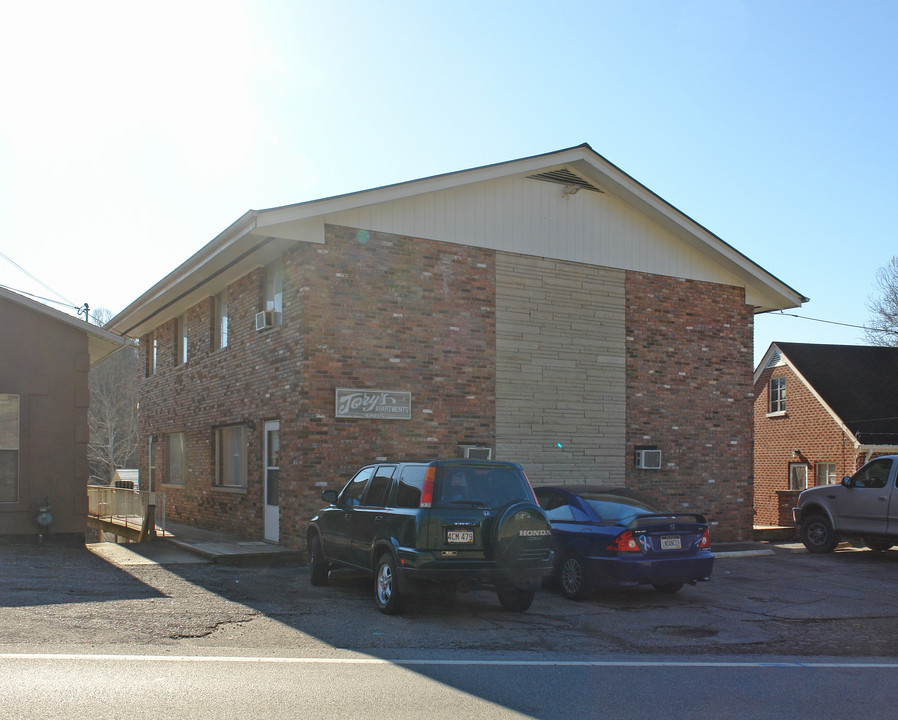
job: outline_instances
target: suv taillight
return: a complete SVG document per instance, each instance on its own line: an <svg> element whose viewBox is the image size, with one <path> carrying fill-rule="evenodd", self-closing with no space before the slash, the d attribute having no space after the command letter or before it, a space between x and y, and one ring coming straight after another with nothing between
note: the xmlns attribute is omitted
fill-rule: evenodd
<svg viewBox="0 0 898 720"><path fill-rule="evenodd" d="M536 495L533 487L526 475L526 474L523 470L521 471L525 478L525 480L530 490L533 502L535 504L539 507L539 501Z"/></svg>
<svg viewBox="0 0 898 720"><path fill-rule="evenodd" d="M419 508L430 508L432 507L436 470L436 466L431 466L427 468L421 493Z"/></svg>

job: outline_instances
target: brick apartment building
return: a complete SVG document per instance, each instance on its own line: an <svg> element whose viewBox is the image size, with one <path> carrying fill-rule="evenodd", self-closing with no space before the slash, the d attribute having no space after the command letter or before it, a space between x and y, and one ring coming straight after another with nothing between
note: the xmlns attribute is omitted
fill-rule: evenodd
<svg viewBox="0 0 898 720"><path fill-rule="evenodd" d="M300 547L306 522L320 505L321 489L342 487L355 467L373 460L473 454L521 462L532 482L593 482L642 488L674 506L708 513L718 540L750 538L752 526L752 314L801 305L804 298L584 145L562 151L271 210L250 211L110 321L108 328L139 339L145 374L140 390L141 486L166 492L169 519Z"/></svg>
<svg viewBox="0 0 898 720"><path fill-rule="evenodd" d="M776 342L771 345L755 372L755 447L754 460L756 525L792 525L791 510L800 491L808 487L839 482L843 476L852 474L872 457L898 452L898 348Z"/></svg>

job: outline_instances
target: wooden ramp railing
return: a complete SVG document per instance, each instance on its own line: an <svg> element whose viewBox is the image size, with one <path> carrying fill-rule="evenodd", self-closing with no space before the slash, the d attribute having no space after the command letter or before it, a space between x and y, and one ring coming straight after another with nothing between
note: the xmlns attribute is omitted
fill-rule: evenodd
<svg viewBox="0 0 898 720"><path fill-rule="evenodd" d="M110 486L88 485L88 524L101 531L115 534L117 539L120 537L137 542L149 541L156 537L165 536L165 494Z"/></svg>

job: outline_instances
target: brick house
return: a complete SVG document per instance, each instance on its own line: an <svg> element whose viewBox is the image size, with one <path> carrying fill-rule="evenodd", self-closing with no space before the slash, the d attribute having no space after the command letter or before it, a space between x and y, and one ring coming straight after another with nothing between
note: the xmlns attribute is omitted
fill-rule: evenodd
<svg viewBox="0 0 898 720"><path fill-rule="evenodd" d="M110 321L108 327L139 340L146 375L140 389L141 484L166 492L169 519L301 547L305 523L319 506L321 489L342 487L354 468L375 459L475 455L518 461L534 482L593 482L642 488L677 506L707 512L720 540L749 538L752 527L752 358L753 313L798 306L806 299L584 145L557 152L280 208L249 212Z"/></svg>
<svg viewBox="0 0 898 720"><path fill-rule="evenodd" d="M86 533L88 465L88 411L89 399L88 372L92 366L129 343L108 331L0 287L0 455L0 541L37 540L41 535L45 541L83 544ZM43 528L36 520L40 507L49 507L50 525Z"/></svg>
<svg viewBox="0 0 898 720"><path fill-rule="evenodd" d="M754 391L755 450L754 455L755 496L755 522L759 525L792 525L791 512L799 492L808 487L839 482L843 476L852 474L873 456L898 452L898 348L776 342L771 345L755 372Z"/></svg>

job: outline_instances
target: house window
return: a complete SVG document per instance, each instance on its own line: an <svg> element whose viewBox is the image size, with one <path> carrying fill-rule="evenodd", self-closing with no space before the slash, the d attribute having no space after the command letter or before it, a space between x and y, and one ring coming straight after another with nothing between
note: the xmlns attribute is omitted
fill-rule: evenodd
<svg viewBox="0 0 898 720"><path fill-rule="evenodd" d="M243 424L216 428L215 433L216 467L216 485L220 487L233 488L245 488L247 484L247 428Z"/></svg>
<svg viewBox="0 0 898 720"><path fill-rule="evenodd" d="M186 317L182 315L176 319L176 365L186 364L188 357L188 339Z"/></svg>
<svg viewBox="0 0 898 720"><path fill-rule="evenodd" d="M216 349L222 349L228 346L228 301L227 290L214 297L214 310L213 347Z"/></svg>
<svg viewBox="0 0 898 720"><path fill-rule="evenodd" d="M266 271L264 290L264 310L272 313L272 325L276 327L280 325L282 320L283 302L283 269L282 264L278 261L267 266Z"/></svg>
<svg viewBox="0 0 898 720"><path fill-rule="evenodd" d="M837 484L836 473L836 463L817 463L815 467L815 485L833 484Z"/></svg>
<svg viewBox="0 0 898 720"><path fill-rule="evenodd" d="M0 394L0 502L16 502L18 498L19 447L20 424L19 396L10 394Z"/></svg>
<svg viewBox="0 0 898 720"><path fill-rule="evenodd" d="M186 479L186 438L185 433L173 433L166 436L166 465L167 469L166 482L170 484L184 484Z"/></svg>
<svg viewBox="0 0 898 720"><path fill-rule="evenodd" d="M770 413L784 413L786 410L785 400L786 402L786 393L785 389L786 377L772 378L770 384Z"/></svg>
<svg viewBox="0 0 898 720"><path fill-rule="evenodd" d="M801 463L789 463L789 490L803 490L807 488L807 472L808 468L807 464Z"/></svg>

